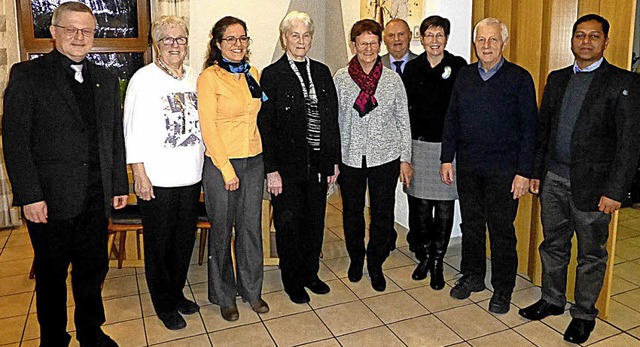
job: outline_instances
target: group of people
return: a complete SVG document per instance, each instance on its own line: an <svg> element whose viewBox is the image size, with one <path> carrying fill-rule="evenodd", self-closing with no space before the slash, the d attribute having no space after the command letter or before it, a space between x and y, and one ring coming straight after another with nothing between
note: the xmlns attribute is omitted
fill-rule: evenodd
<svg viewBox="0 0 640 347"><path fill-rule="evenodd" d="M527 70L506 60L502 54L509 37L507 26L495 18L485 18L474 27L473 40L479 62L471 64L445 50L452 27L448 19L433 15L422 21L419 31L423 54L410 53L411 30L405 21L396 18L383 26L366 18L355 23L349 34L353 58L333 76L327 66L308 57L314 34L314 23L307 13L292 11L280 23L280 42L285 53L261 73L248 62L250 39L245 21L228 15L214 24L203 73L184 64L190 39L186 23L177 16L162 16L153 22L151 34L156 59L135 73L128 86L122 119L117 79L85 59L93 44L94 14L82 3L68 1L56 8L50 29L56 47L49 55L13 66L4 101L3 132L4 155L16 205L22 206L34 250L37 308L42 346L67 346L72 338L66 331L66 276L71 265L77 335L80 346L118 346L100 327L105 321L100 289L107 272L107 221L111 211L126 206L129 189L125 164L130 163L144 230L145 274L156 315L169 330L185 328L184 316L198 312L200 307L182 294L194 243L202 186L207 214L212 226L208 242L208 298L229 322L239 319L237 294L258 314L270 311L261 296L263 269L261 215L265 181L271 199L283 288L293 303L310 302L308 290L319 295L330 293L330 287L318 277L328 186L338 182L342 197L345 240L350 259L348 281L361 281L365 262L373 290L384 291L387 283L381 267L397 243L394 227L395 189L399 178L409 199L409 247L419 261L411 278L423 281L429 274L432 289L444 289L443 263L453 224L455 199L459 199L462 218L462 275L450 292L460 300L485 289L486 227L490 236L493 293L488 310L497 314L508 313L517 270L515 219L519 198L528 191L541 194L544 241L540 247L543 268L542 299L518 313L533 320L563 313L571 237L575 229L579 243L575 303L564 339L578 344L586 341L595 324L595 301L602 285L607 258L608 222L628 189L640 155L640 140L636 133L640 120L640 79L607 63L602 55L608 44L609 22L595 14L579 18L572 32L573 66L550 74L539 113L533 80ZM364 210L367 192L371 218L366 246ZM383 40L389 53L379 57Z"/></svg>

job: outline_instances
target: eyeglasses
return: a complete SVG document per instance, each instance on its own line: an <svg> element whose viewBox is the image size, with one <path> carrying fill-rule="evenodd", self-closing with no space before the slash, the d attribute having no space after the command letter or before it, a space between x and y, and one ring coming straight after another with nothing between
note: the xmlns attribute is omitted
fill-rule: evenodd
<svg viewBox="0 0 640 347"><path fill-rule="evenodd" d="M445 38L446 36L440 33L435 34L435 36L433 33L429 33L423 36L426 38L432 40L435 38L437 40L441 40Z"/></svg>
<svg viewBox="0 0 640 347"><path fill-rule="evenodd" d="M66 26L54 25L52 26L57 27L63 29L64 34L69 37L74 37L76 36L78 32L80 32L86 37L93 37L96 30L97 29L93 29L87 28L81 29L70 26Z"/></svg>
<svg viewBox="0 0 640 347"><path fill-rule="evenodd" d="M184 37L179 37L175 38L171 37L165 37L160 39L159 38L158 42L161 43L166 46L173 46L174 43L177 43L177 45L182 46L186 45L188 42L188 38Z"/></svg>
<svg viewBox="0 0 640 347"><path fill-rule="evenodd" d="M249 43L251 40L251 38L247 36L242 36L238 37L228 36L230 37L225 37L220 40L227 42L227 44L232 45L236 44L238 41L243 45Z"/></svg>
<svg viewBox="0 0 640 347"><path fill-rule="evenodd" d="M374 48L378 47L380 43L381 42L375 41L373 42L360 42L356 43L356 46L361 49L365 49L369 47Z"/></svg>

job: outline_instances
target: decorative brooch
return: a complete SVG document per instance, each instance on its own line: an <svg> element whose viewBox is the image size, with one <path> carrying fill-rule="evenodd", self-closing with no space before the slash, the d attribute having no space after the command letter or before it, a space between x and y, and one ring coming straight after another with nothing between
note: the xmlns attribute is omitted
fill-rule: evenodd
<svg viewBox="0 0 640 347"><path fill-rule="evenodd" d="M452 70L450 66L446 66L442 75L442 78L446 80L447 79L451 76L451 74Z"/></svg>

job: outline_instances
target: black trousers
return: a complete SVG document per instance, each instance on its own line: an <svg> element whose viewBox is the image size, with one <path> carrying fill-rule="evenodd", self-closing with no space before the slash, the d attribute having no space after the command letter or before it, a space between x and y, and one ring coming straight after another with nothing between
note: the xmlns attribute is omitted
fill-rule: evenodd
<svg viewBox="0 0 640 347"><path fill-rule="evenodd" d="M574 300L575 304L571 306L570 312L572 317L587 320L594 320L598 313L595 304L601 290L603 283L608 255L606 247L608 238L608 226L612 217L599 211L580 211L574 205L571 194L570 181L549 171L546 176L540 198L544 240L539 248L543 268L542 277L542 298L546 301L559 306L564 306L566 302L567 271L571 255L572 238L575 231L577 237L578 247Z"/></svg>
<svg viewBox="0 0 640 347"><path fill-rule="evenodd" d="M343 223L347 249L352 262L364 263L365 252L367 257L367 268L372 269L379 269L389 254L389 247L390 235L394 230L395 189L397 185L401 163L398 158L388 163L373 167L368 167L363 159L363 168L355 168L341 164L339 178L343 204ZM371 223L369 227L369 240L366 250L364 245L365 229L364 209L365 203L365 196L367 185L369 189Z"/></svg>
<svg viewBox="0 0 640 347"><path fill-rule="evenodd" d="M516 247L516 237L513 223L517 214L518 200L514 200L510 191L514 175L480 175L471 172L458 170L458 190L462 221L462 250L461 271L463 275L477 276L484 279L486 272L486 231L488 226L491 251L491 282L495 290L512 291L515 286L518 262Z"/></svg>
<svg viewBox="0 0 640 347"><path fill-rule="evenodd" d="M183 298L183 289L185 284L195 240L195 234L201 185L198 183L190 186L165 188L161 187L153 187L155 198L148 201L138 200L141 212L144 234L145 276L156 313L176 312L178 300Z"/></svg>
<svg viewBox="0 0 640 347"><path fill-rule="evenodd" d="M66 281L69 265L72 264L72 287L75 304L74 319L77 333L75 338L82 343L91 343L101 332L100 326L106 321L101 294L101 286L108 271L108 261L107 246L108 242L107 219L105 215L102 186L93 184L88 192L85 207L81 214L73 218L60 220L49 219L47 223L38 223L26 222L34 252L34 262L37 317L40 327L41 346L68 346L71 336L66 332L67 318L67 288Z"/></svg>
<svg viewBox="0 0 640 347"><path fill-rule="evenodd" d="M319 258L322 247L326 207L327 177L313 172L310 175L280 171L283 186L282 193L277 196L272 196L273 214L276 231L276 241L282 280L286 292L302 287L305 281L316 280L319 269Z"/></svg>
<svg viewBox="0 0 640 347"><path fill-rule="evenodd" d="M407 238L411 245L418 260L424 261L431 257L435 260L442 260L446 252L451 234L453 224L455 200L433 200L417 198L407 194L409 211L409 233Z"/></svg>

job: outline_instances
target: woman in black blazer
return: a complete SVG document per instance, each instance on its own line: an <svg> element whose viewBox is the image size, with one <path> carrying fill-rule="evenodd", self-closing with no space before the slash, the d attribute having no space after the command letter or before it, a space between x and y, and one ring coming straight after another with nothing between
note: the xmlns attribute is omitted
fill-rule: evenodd
<svg viewBox="0 0 640 347"><path fill-rule="evenodd" d="M339 173L337 164L340 160L337 96L331 73L326 65L310 59L306 56L311 46L315 25L307 13L293 11L285 16L280 25L281 43L286 52L279 60L264 69L260 83L268 99L262 106L258 118L258 124L262 139L265 170L267 174L267 188L272 197L277 247L284 289L294 303L305 303L311 301L305 287L317 294L327 294L331 289L318 278L319 260L323 237L327 187L335 182Z"/></svg>

